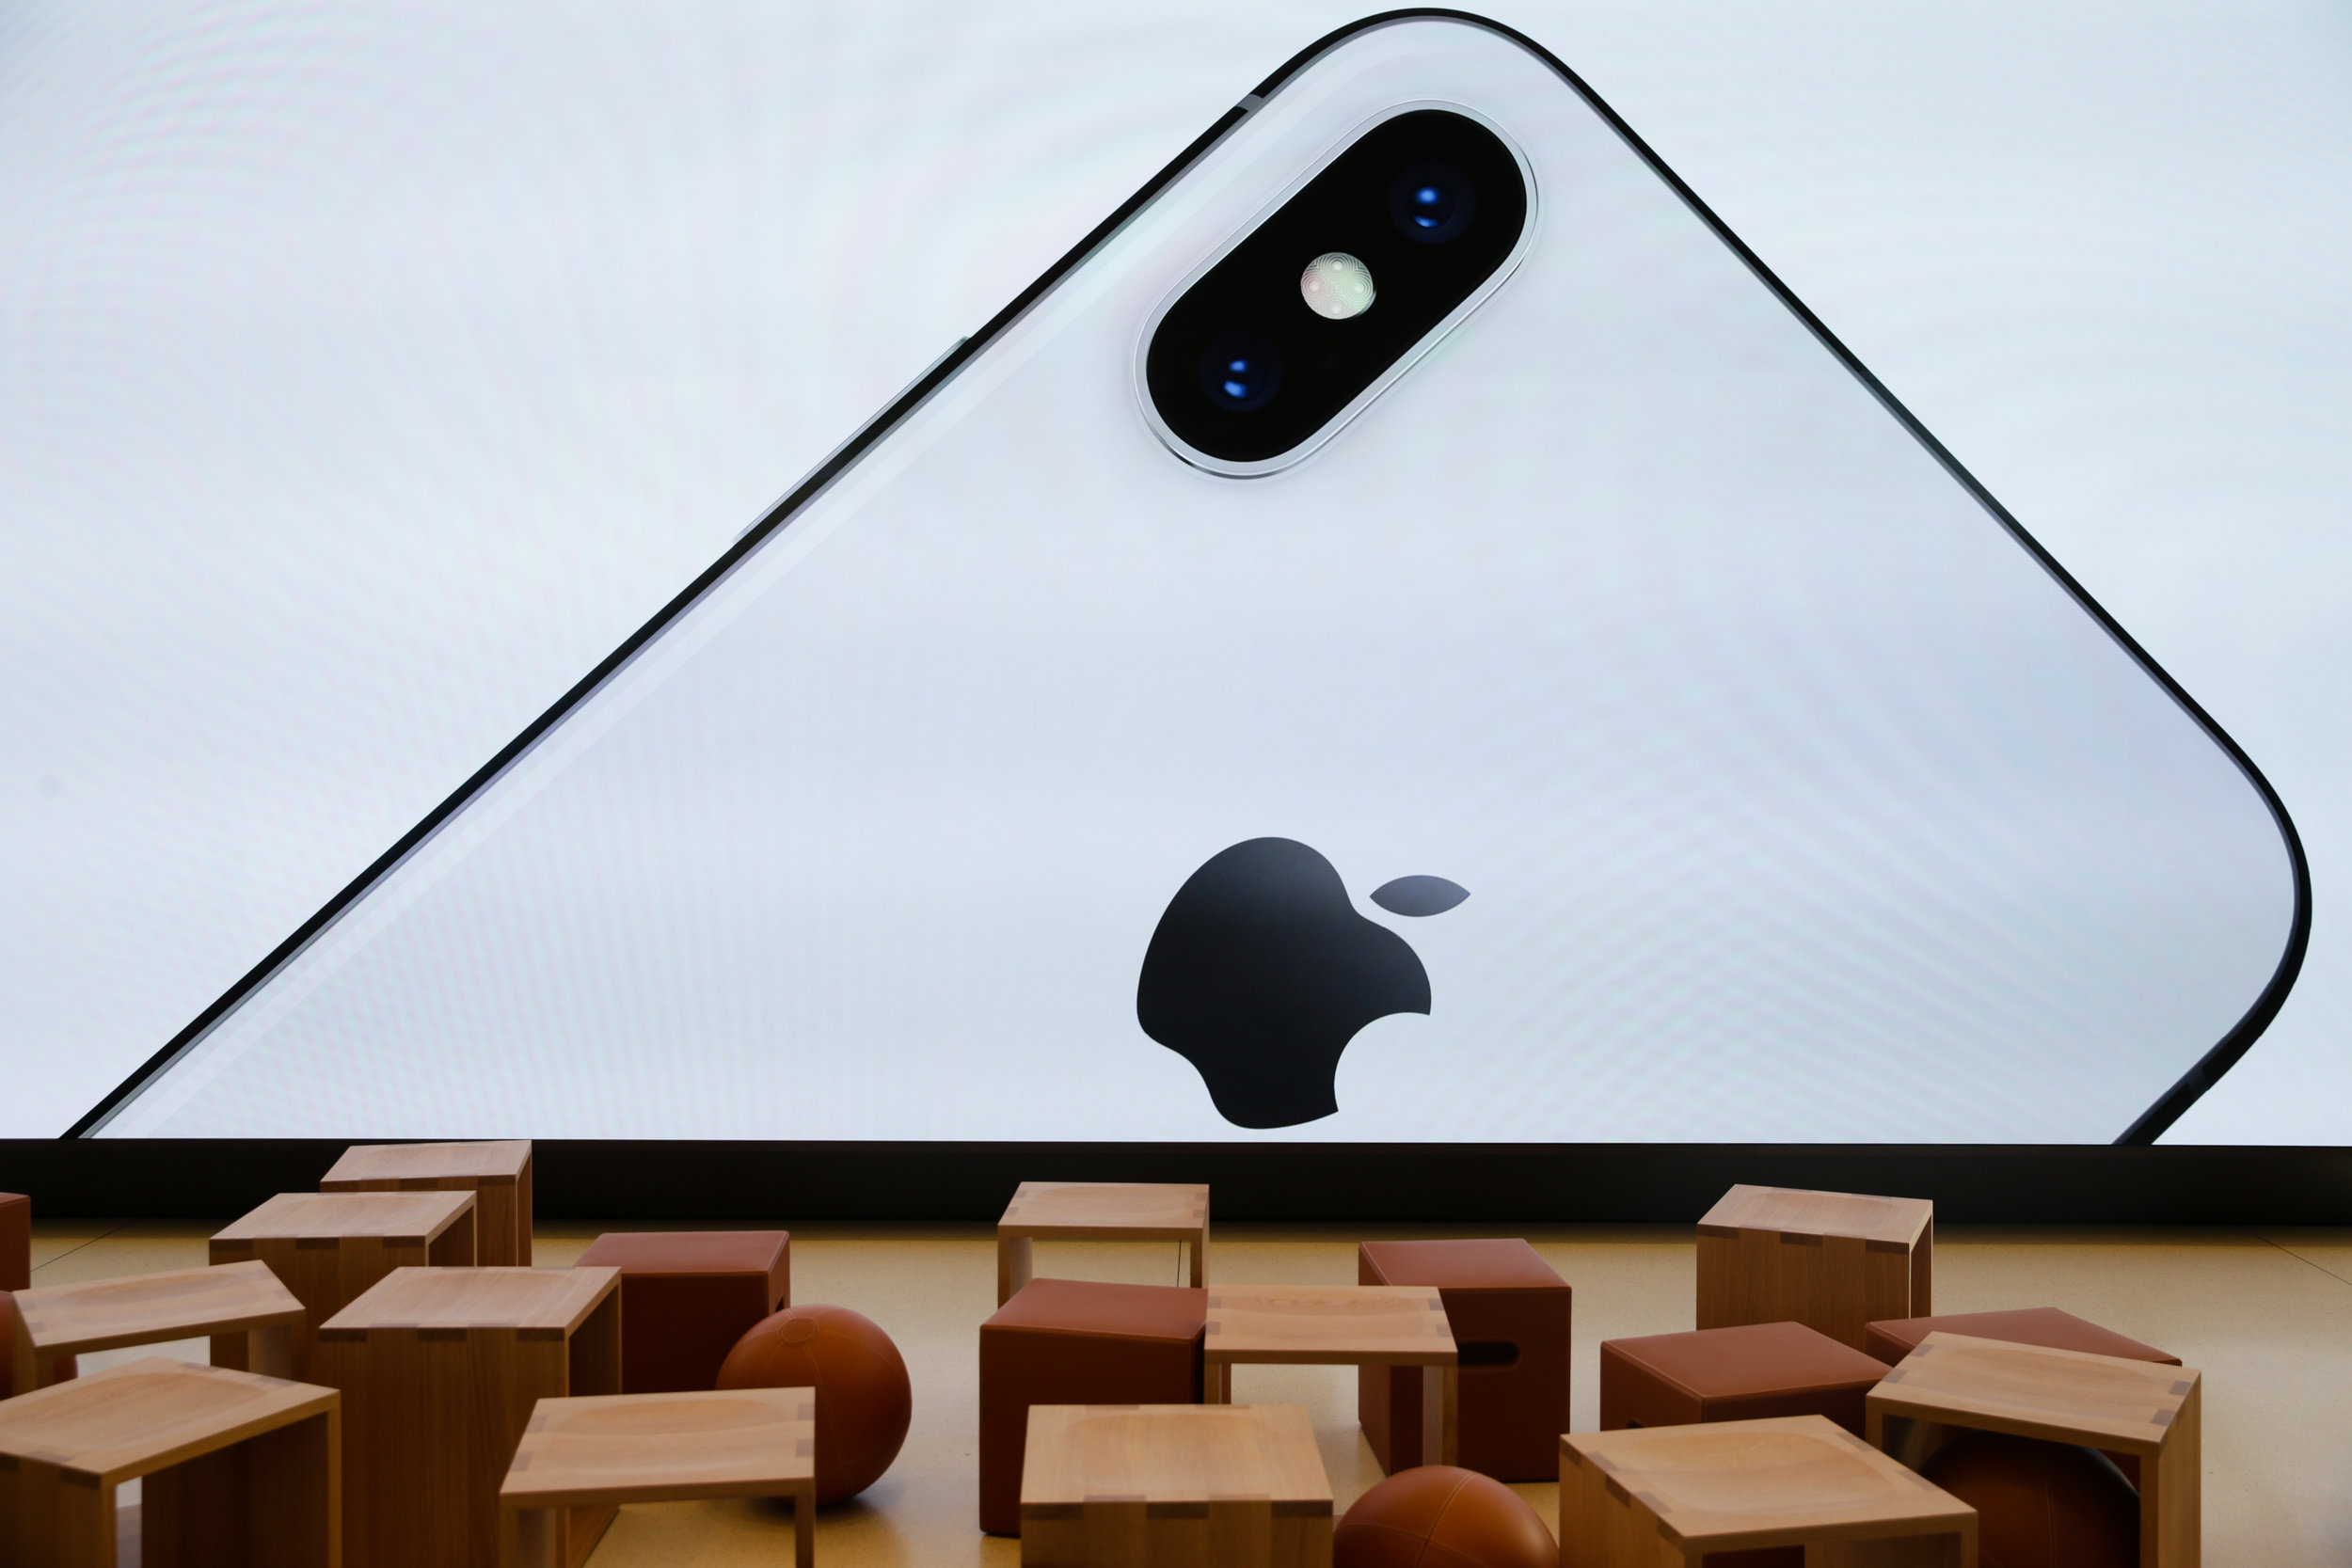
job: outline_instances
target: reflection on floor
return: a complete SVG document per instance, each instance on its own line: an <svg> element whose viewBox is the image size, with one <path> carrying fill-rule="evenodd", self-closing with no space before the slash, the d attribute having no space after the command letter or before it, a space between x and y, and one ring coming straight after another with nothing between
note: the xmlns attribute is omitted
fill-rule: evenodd
<svg viewBox="0 0 2352 1568"><path fill-rule="evenodd" d="M2174 1353L2204 1373L2204 1541L2212 1561L2338 1568L2352 1557L2352 1230L2047 1230L1946 1227L1937 1232L1936 1307L1947 1312L2052 1305ZM980 1536L976 1528L977 1326L993 1307L993 1233L985 1226L803 1226L776 1220L793 1232L793 1299L849 1307L877 1321L899 1344L916 1392L914 1428L894 1469L865 1497L821 1516L817 1555L825 1568L1008 1568L1018 1560L1017 1542ZM1692 1328L1694 1261L1689 1227L1230 1227L1214 1230L1209 1276L1216 1283L1354 1283L1356 1241L1374 1237L1524 1234L1575 1289L1574 1428L1597 1424L1597 1346L1603 1338ZM772 1563L789 1549L789 1525L756 1503L713 1502L628 1507L591 1560L596 1568L707 1568ZM202 1265L212 1224L41 1224L33 1243L36 1285ZM1354 1376L1348 1369L1263 1367L1237 1371L1236 1400L1307 1406L1342 1508L1380 1477L1354 1421ZM1173 1244L1038 1243L1038 1274L1177 1284L1181 1254ZM535 1244L541 1266L566 1266L600 1230L655 1226L542 1225ZM1548 1520L1556 1520L1555 1486L1518 1487ZM88 1370L158 1353L146 1347L83 1357ZM188 1340L162 1351L201 1360L205 1343Z"/></svg>

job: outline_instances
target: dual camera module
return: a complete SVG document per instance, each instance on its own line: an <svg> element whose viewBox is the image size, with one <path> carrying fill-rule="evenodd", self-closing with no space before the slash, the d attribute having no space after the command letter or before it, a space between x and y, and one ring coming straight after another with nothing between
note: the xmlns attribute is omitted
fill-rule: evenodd
<svg viewBox="0 0 2352 1568"><path fill-rule="evenodd" d="M1516 248L1528 218L1528 187L1518 161L1495 132L1465 114L1433 107L1404 112L1373 126L1166 308L1144 346L1142 381L1157 420L1185 456L1231 471L1254 471L1308 444L1492 277Z"/></svg>

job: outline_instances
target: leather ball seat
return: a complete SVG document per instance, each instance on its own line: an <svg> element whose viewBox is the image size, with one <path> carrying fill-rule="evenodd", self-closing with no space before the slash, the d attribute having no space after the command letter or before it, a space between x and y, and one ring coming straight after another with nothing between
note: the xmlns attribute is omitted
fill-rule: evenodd
<svg viewBox="0 0 2352 1568"><path fill-rule="evenodd" d="M2138 1563L2138 1495L2106 1456L2087 1448L1992 1433L1971 1432L1957 1436L1931 1455L1922 1473L1929 1480L1979 1511L1980 1568L2132 1568Z"/></svg>
<svg viewBox="0 0 2352 1568"><path fill-rule="evenodd" d="M812 1387L816 1398L815 1480L818 1504L837 1502L860 1493L882 1477L898 1453L912 1420L911 1386L906 1366L895 1344L879 1326L858 1313L834 1306L805 1306L787 1308L765 1319L745 1333L719 1369L718 1389Z"/></svg>
<svg viewBox="0 0 2352 1568"><path fill-rule="evenodd" d="M1558 1568L1561 1554L1547 1527L1534 1510L1508 1486L1476 1472L1454 1466L1428 1465L1402 1471L1368 1490L1346 1513L1333 1530L1333 1568Z"/></svg>

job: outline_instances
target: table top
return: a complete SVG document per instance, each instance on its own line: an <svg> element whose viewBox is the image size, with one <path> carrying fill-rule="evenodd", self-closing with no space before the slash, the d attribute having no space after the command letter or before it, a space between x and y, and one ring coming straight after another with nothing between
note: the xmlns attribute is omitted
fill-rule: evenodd
<svg viewBox="0 0 2352 1568"><path fill-rule="evenodd" d="M1080 1240L1148 1240L1186 1238L1203 1231L1208 1224L1209 1187L1195 1184L1041 1182L1023 1181L998 1222L1000 1237L1046 1236Z"/></svg>
<svg viewBox="0 0 2352 1568"><path fill-rule="evenodd" d="M812 1387L540 1399L535 1407L499 1494L504 1506L529 1508L781 1495L806 1488L813 1497L816 1405Z"/></svg>
<svg viewBox="0 0 2352 1568"><path fill-rule="evenodd" d="M53 1464L97 1485L118 1483L340 1406L338 1391L162 1357L151 1357L0 1402L0 1454Z"/></svg>
<svg viewBox="0 0 2352 1568"><path fill-rule="evenodd" d="M408 1267L395 1269L320 1326L322 1334L356 1335L373 1329L464 1328L574 1332L618 1285L620 1271L601 1266L557 1269L520 1267Z"/></svg>
<svg viewBox="0 0 2352 1568"><path fill-rule="evenodd" d="M358 1146L349 1147L321 1180L322 1190L342 1182L460 1179L486 1182L516 1181L531 1159L532 1144L528 1139L509 1141Z"/></svg>
<svg viewBox="0 0 2352 1568"><path fill-rule="evenodd" d="M213 1243L250 1243L266 1240L335 1240L379 1239L393 1245L425 1246L473 1208L475 1200L471 1191L437 1192L332 1192L279 1194L213 1235Z"/></svg>
<svg viewBox="0 0 2352 1568"><path fill-rule="evenodd" d="M264 1263L255 1260L126 1277L35 1288L17 1292L14 1299L24 1326L37 1353L51 1354L77 1354L193 1337L302 1323L305 1309Z"/></svg>
<svg viewBox="0 0 2352 1568"><path fill-rule="evenodd" d="M1867 1398L1869 1407L1888 1414L1935 1419L1956 1417L1971 1427L2149 1454L2159 1449L2200 1379L2197 1370L2170 1365L1938 1332L1930 1334Z"/></svg>
<svg viewBox="0 0 2352 1568"><path fill-rule="evenodd" d="M1070 1506L1105 1498L1163 1503L1259 1497L1311 1513L1329 1513L1333 1496L1310 1421L1301 1405L1033 1405L1029 1413L1021 1497L1023 1508Z"/></svg>
<svg viewBox="0 0 2352 1568"><path fill-rule="evenodd" d="M1741 1185L1733 1185L1698 1223L1701 1234L1727 1236L1740 1229L1775 1231L1785 1234L1860 1239L1876 1248L1907 1249L1916 1243L1932 1221L1933 1208L1930 1200Z"/></svg>
<svg viewBox="0 0 2352 1568"><path fill-rule="evenodd" d="M1658 1522L1662 1534L1685 1545L1702 1544L1710 1551L1931 1532L1939 1525L1957 1527L1974 1514L1970 1507L1820 1416L1808 1416L1568 1434L1562 1437L1564 1454L1594 1465Z"/></svg>
<svg viewBox="0 0 2352 1568"><path fill-rule="evenodd" d="M1435 1287L1335 1286L1326 1287L1213 1288L1208 1291L1204 1354L1210 1361L1296 1364L1444 1365L1456 1361L1456 1348L1438 1290Z"/></svg>

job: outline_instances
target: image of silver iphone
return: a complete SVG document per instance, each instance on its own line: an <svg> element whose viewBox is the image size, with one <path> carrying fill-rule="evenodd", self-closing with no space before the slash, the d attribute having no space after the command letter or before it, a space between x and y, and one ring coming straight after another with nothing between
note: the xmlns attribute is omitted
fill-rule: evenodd
<svg viewBox="0 0 2352 1568"><path fill-rule="evenodd" d="M1264 81L1052 270L874 420L539 721L85 1119L79 1132L134 1135L1410 1143L2098 1143L2153 1139L2256 1038L2292 986L2308 928L2309 879L2287 812L2249 759L1569 69L1508 28L1434 13L1375 19L1326 39Z"/></svg>

